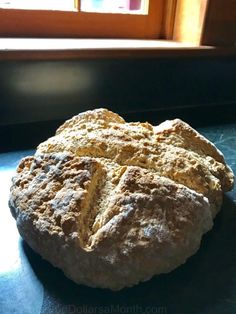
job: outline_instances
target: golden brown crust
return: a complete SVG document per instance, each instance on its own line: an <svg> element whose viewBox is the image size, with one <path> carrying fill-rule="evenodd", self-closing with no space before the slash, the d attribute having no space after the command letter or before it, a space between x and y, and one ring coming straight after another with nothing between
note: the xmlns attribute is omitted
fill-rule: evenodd
<svg viewBox="0 0 236 314"><path fill-rule="evenodd" d="M148 279L156 274L170 271L181 264L199 248L202 235L212 227L213 218L221 206L223 191L232 188L233 175L230 169L225 163L222 155L213 145L181 120L174 120L155 128L147 123L127 123L119 116L105 109L99 109L81 114L68 121L58 129L56 136L41 144L35 155L22 160L13 179L11 190L10 207L22 237L28 242L30 246L53 264L63 270L67 276L77 282L91 286L110 288L116 290Z"/></svg>
<svg viewBox="0 0 236 314"><path fill-rule="evenodd" d="M226 165L222 154L217 150L215 146L185 123L178 119L172 121L168 121L156 127L154 127L147 123L125 123L114 114L104 109L100 109L79 115L66 122L64 127L59 128L56 136L39 145L38 151L42 153L64 152L66 151L79 156L87 156L99 158L106 158L115 162L121 165L138 166L154 171L160 175L171 179L201 193L209 199L213 216L219 211L222 201L222 193L231 189L233 185L233 174L230 168Z"/></svg>

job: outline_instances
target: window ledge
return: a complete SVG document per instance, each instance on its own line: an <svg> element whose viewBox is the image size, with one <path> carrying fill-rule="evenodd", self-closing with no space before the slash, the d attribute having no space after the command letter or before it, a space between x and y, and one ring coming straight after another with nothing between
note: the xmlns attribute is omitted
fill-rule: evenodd
<svg viewBox="0 0 236 314"><path fill-rule="evenodd" d="M88 58L109 58L162 57L168 57L185 56L183 57L201 56L236 55L236 48L221 48L210 46L197 46L190 43L181 43L173 41L161 40L145 40L123 39L78 39L34 38L0 38L0 60L33 59L65 59Z"/></svg>

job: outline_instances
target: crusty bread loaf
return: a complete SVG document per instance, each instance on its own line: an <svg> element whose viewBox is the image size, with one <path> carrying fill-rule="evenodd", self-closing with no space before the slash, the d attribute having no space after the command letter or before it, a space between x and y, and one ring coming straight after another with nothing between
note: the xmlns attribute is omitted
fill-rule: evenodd
<svg viewBox="0 0 236 314"><path fill-rule="evenodd" d="M212 228L214 217L221 207L223 192L230 190L233 185L233 173L226 164L222 155L215 146L185 123L178 119L166 122L154 127L148 123L127 123L118 115L105 109L99 109L82 113L67 121L58 129L55 136L40 144L34 156L26 157L19 165L11 188L10 207L21 235L36 252L56 266L62 269L67 276L76 282L94 287L102 287L116 290L147 280L156 274L168 272L185 262L187 258L197 251L203 234Z"/></svg>

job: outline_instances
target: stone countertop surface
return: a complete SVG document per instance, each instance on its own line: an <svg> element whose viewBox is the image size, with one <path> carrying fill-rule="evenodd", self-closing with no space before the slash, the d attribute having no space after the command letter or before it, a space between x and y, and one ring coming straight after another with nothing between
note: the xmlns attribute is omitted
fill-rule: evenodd
<svg viewBox="0 0 236 314"><path fill-rule="evenodd" d="M11 216L8 206L9 189L11 182L11 178L20 159L25 156L33 154L35 150L26 150L0 154L0 294L0 313L35 314L64 313L105 313L109 314L118 313L155 313L168 314L172 313L231 314L236 313L236 247L235 243L236 235L236 188L225 195L222 209L216 218L213 229L204 236L199 251L184 264L171 273L154 277L150 281L116 292L77 285L65 277L62 272L52 266L31 250L27 244L20 238L14 220ZM214 143L223 153L227 162L236 174L236 123L199 128L198 131Z"/></svg>

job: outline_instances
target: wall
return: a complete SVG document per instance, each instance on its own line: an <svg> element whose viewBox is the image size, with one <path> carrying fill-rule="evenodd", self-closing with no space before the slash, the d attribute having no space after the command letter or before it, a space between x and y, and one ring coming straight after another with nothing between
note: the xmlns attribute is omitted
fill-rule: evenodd
<svg viewBox="0 0 236 314"><path fill-rule="evenodd" d="M97 107L108 107L113 110L121 113L139 111L160 110L173 108L214 104L223 104L236 101L236 58L222 58L204 58L155 59L91 60L55 61L10 61L0 62L0 104L1 108L0 125L51 120L64 119L81 111Z"/></svg>
<svg viewBox="0 0 236 314"><path fill-rule="evenodd" d="M230 120L235 119L236 97L236 57L217 57L185 58L120 59L41 61L0 61L0 135L4 142L3 147L13 147L15 133L21 134L19 141L24 140L31 124L34 140L28 141L29 145L33 145L42 138L49 136L54 128L63 120L82 111L98 107L106 107L119 113L124 114L127 119L152 120L153 114L161 120L178 116L191 122L195 119L200 123L206 123L214 117L219 122L225 119L222 115L226 115Z"/></svg>

